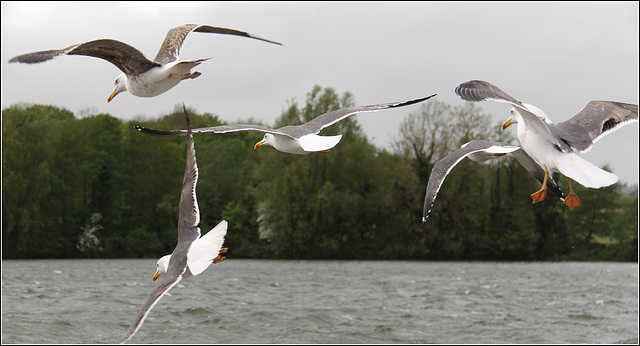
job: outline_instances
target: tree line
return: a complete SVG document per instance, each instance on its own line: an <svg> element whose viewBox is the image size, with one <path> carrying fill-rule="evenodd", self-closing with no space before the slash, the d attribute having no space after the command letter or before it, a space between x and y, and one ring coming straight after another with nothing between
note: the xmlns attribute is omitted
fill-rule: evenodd
<svg viewBox="0 0 640 346"><path fill-rule="evenodd" d="M343 139L329 154L291 155L270 148L252 149L264 134L256 132L194 134L199 173L197 196L201 213L200 228L204 234L223 219L230 223L225 243L230 258L364 259L467 260L609 260L638 261L638 188L620 183L599 190L573 186L584 203L572 212L551 194L542 203L532 204L529 194L539 189L539 183L509 155L484 165L464 159L446 178L427 223L421 222L424 193L430 171L436 161L473 138L517 142L491 123L491 118L472 102L456 107L432 99L409 112L398 130L391 150L376 148L352 116L322 131L324 135L343 134ZM134 124L156 129L185 129L185 122L181 104L160 119L123 121L108 114L77 116L65 109L46 105L13 105L2 110L2 258L25 258L144 257L157 258L172 251L176 242L178 205L185 163L186 137L154 137L135 132ZM351 94L315 86L308 94L303 106L291 101L273 126L300 124L331 110L356 105ZM194 128L224 124L217 115L188 110ZM558 176L557 183L566 191L566 180ZM252 118L243 122L258 123Z"/></svg>

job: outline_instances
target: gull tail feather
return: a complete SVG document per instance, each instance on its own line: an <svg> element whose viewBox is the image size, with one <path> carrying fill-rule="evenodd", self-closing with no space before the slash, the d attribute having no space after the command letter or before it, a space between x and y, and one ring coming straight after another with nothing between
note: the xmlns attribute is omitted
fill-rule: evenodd
<svg viewBox="0 0 640 346"><path fill-rule="evenodd" d="M588 188L599 188L611 185L617 182L618 178L617 176L598 167L575 154L564 156L564 158L555 163L562 174Z"/></svg>
<svg viewBox="0 0 640 346"><path fill-rule="evenodd" d="M193 242L189 250L187 262L188 268L191 274L195 276L201 273L212 264L212 261L218 256L219 252L223 245L228 225L227 221L223 220L217 226L200 238Z"/></svg>

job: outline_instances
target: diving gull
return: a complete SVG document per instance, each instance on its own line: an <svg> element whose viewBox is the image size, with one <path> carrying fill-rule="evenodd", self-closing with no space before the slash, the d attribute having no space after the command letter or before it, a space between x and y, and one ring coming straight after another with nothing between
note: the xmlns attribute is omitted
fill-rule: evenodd
<svg viewBox="0 0 640 346"><path fill-rule="evenodd" d="M118 94L124 91L128 91L135 96L144 97L153 97L163 93L174 87L182 80L195 78L200 76L201 72L191 72L191 69L210 58L206 58L186 61L180 61L179 57L183 42L189 33L196 32L235 35L259 40L280 45L280 43L262 38L248 33L232 29L204 25L186 24L169 30L154 60L150 61L137 49L123 42L111 39L100 39L73 45L63 49L34 52L14 57L8 62L30 63L40 63L54 58L61 55L80 55L100 58L110 62L123 72L115 81L115 88L108 98L108 103Z"/></svg>
<svg viewBox="0 0 640 346"><path fill-rule="evenodd" d="M484 140L474 140L462 145L461 148L453 152L436 162L432 169L427 185L424 203L422 222L426 222L431 211L437 195L446 177L454 166L456 165L466 157L474 161L481 162L496 158L510 153L518 160L520 164L530 172L542 184L545 178L549 180L546 183L548 188L561 199L565 199L563 194L553 179L545 175L545 170L521 148L504 142L496 142Z"/></svg>
<svg viewBox="0 0 640 346"><path fill-rule="evenodd" d="M454 90L463 100L476 102L490 100L512 104L511 116L502 126L503 130L512 124L517 123L517 135L523 150L525 151L545 169L545 177L554 172L563 174L568 179L570 192L563 202L572 209L580 205L580 201L573 191L571 184L573 180L588 188L600 188L614 184L618 180L617 176L596 166L576 154L589 151L597 140L627 124L638 121L638 105L611 101L589 101L581 111L566 121L555 124L537 107L518 101L487 81L473 80L460 85ZM547 185L543 182L540 190L532 194L533 204L545 199Z"/></svg>
<svg viewBox="0 0 640 346"><path fill-rule="evenodd" d="M185 108L185 114L188 130L188 137L186 165L179 205L178 228L178 242L172 254L164 256L157 261L157 270L153 278L154 282L159 276L165 276L158 287L153 291L120 343L126 343L139 329L150 311L161 298L166 293L180 281L184 278L200 274L213 263L218 263L226 258L220 255L228 250L222 247L228 224L225 219L202 237L198 225L200 221L200 215L196 195L196 187L198 175L195 152L189 119Z"/></svg>
<svg viewBox="0 0 640 346"><path fill-rule="evenodd" d="M407 101L345 108L323 114L301 125L290 125L275 129L260 125L242 124L233 124L193 129L191 133L204 133L208 132L221 133L244 131L257 131L265 133L264 138L254 145L255 150L264 145L273 147L279 151L293 154L304 155L314 152L321 152L326 153L341 140L342 135L328 136L317 135L321 130L351 115L362 112L372 112L390 108L402 107L424 101L437 95L435 94L426 97ZM165 131L149 129L139 126L134 126L137 130L145 134L161 136L183 136L187 134L186 130Z"/></svg>

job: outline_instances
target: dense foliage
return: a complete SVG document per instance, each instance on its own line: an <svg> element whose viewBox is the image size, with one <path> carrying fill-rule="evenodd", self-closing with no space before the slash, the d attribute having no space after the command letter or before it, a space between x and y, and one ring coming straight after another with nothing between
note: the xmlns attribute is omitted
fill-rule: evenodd
<svg viewBox="0 0 640 346"><path fill-rule="evenodd" d="M203 234L224 218L230 223L226 241L231 258L439 259L526 260L638 260L638 188L619 183L603 189L575 188L584 204L572 212L550 193L544 202L533 205L529 194L540 188L538 182L509 155L484 165L466 159L453 170L442 187L427 223L421 223L422 204L429 173L436 161L470 139L514 140L490 126L490 118L472 103L456 108L432 99L407 116L399 131L392 152L373 147L353 116L324 130L323 134L343 134L343 139L329 154L291 155L266 147L254 151L253 146L262 137L262 133L195 134L195 144L200 176L197 187ZM185 127L181 104L162 119L124 122L108 114L77 117L67 110L44 105L15 105L2 110L2 258L153 257L170 253L175 245L178 204L185 161L186 137L152 137L134 131L134 124L159 129L181 129ZM339 95L332 89L315 86L302 107L292 102L274 125L299 124L329 110L356 105L350 93ZM189 111L195 127L221 125L218 116ZM559 185L567 190L565 179L557 175Z"/></svg>

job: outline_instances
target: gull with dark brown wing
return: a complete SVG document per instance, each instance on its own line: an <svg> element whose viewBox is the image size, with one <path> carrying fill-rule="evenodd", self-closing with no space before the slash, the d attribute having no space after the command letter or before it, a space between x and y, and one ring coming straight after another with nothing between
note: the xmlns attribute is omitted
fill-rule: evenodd
<svg viewBox="0 0 640 346"><path fill-rule="evenodd" d="M123 42L111 39L100 39L70 46L65 49L41 51L25 54L13 58L8 61L31 64L47 61L61 55L80 55L100 58L110 62L123 72L115 81L115 88L108 98L108 103L118 94L124 91L128 91L135 96L144 97L152 97L162 94L177 85L182 80L196 78L202 74L198 72L191 72L191 69L210 58L182 61L178 60L185 37L192 32L212 33L233 35L246 37L280 45L280 43L264 39L246 32L225 28L193 24L186 24L169 30L154 60L149 60L137 49Z"/></svg>

